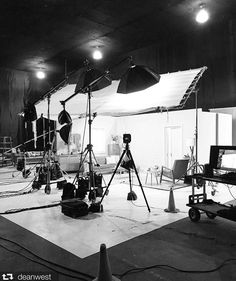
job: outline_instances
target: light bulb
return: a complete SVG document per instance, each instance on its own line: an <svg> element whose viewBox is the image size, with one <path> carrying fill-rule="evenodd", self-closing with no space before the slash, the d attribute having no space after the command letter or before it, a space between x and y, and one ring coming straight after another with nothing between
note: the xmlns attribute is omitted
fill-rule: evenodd
<svg viewBox="0 0 236 281"><path fill-rule="evenodd" d="M99 60L102 59L103 56L100 50L95 50L93 53L93 57L95 60Z"/></svg>
<svg viewBox="0 0 236 281"><path fill-rule="evenodd" d="M209 17L209 13L208 12L205 8L201 8L197 14L196 17L196 21L199 23L206 23L204 22L208 21Z"/></svg>
<svg viewBox="0 0 236 281"><path fill-rule="evenodd" d="M46 75L45 74L43 71L37 71L36 76L38 79L44 79Z"/></svg>

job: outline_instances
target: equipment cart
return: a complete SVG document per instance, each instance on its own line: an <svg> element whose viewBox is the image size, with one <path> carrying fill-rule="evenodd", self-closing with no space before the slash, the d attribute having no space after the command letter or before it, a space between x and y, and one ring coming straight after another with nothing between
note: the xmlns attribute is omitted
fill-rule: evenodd
<svg viewBox="0 0 236 281"><path fill-rule="evenodd" d="M219 216L229 220L236 221L236 206L229 206L222 204L216 202L210 199L207 199L206 188L206 181L213 182L221 183L223 184L236 185L236 179L224 179L220 177L216 176L210 177L206 176L203 174L195 174L191 176L192 180L192 195L189 196L189 203L186 205L190 207L188 214L191 221L196 222L200 220L201 215L200 211L205 212L207 216L211 219L213 219L217 216ZM195 194L195 190L196 186L198 188L202 187L204 193Z"/></svg>

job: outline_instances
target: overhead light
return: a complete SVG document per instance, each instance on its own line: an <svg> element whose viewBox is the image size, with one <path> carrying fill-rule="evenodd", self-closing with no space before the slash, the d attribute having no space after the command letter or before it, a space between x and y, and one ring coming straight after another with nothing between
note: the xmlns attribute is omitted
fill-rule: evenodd
<svg viewBox="0 0 236 281"><path fill-rule="evenodd" d="M93 55L93 59L98 60L102 59L103 57L103 56L102 52L98 49L96 49L93 53L92 57Z"/></svg>
<svg viewBox="0 0 236 281"><path fill-rule="evenodd" d="M45 72L41 71L37 71L36 73L36 77L39 79L44 79L46 77Z"/></svg>
<svg viewBox="0 0 236 281"><path fill-rule="evenodd" d="M142 65L134 65L131 57L131 61L130 66L123 76L121 78L117 91L117 93L121 93L126 94L144 90L150 87L159 82L160 78L160 75L155 73L154 71L147 67Z"/></svg>
<svg viewBox="0 0 236 281"><path fill-rule="evenodd" d="M202 4L201 3L199 11L197 13L195 18L197 22L201 24L207 22L209 19L209 14L207 10L206 11L205 6L206 5Z"/></svg>

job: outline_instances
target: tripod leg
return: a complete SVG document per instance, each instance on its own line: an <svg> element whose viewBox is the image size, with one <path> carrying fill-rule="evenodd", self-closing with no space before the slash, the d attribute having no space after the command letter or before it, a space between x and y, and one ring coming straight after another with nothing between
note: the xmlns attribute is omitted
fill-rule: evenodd
<svg viewBox="0 0 236 281"><path fill-rule="evenodd" d="M138 174L133 158L131 153L129 149L127 152L127 156L131 159L133 166L133 167L135 171L135 173L139 183L141 189L146 203L148 210L150 213L150 208L145 195L140 179L138 175Z"/></svg>
<svg viewBox="0 0 236 281"><path fill-rule="evenodd" d="M130 191L127 196L127 200L133 201L132 200L134 201L137 200L137 196L135 192L132 190L132 186L131 175L130 168L128 171L129 175L129 179Z"/></svg>
<svg viewBox="0 0 236 281"><path fill-rule="evenodd" d="M114 171L110 180L100 201L101 204L105 196L106 195L112 181L115 175L117 170L119 167L124 156L126 152L126 150L124 150L118 162Z"/></svg>
<svg viewBox="0 0 236 281"><path fill-rule="evenodd" d="M46 181L45 192L46 194L50 194L51 192L50 179L51 181L50 166L51 162L50 160L51 154L49 150L48 153L49 157L48 155L47 166L47 177Z"/></svg>

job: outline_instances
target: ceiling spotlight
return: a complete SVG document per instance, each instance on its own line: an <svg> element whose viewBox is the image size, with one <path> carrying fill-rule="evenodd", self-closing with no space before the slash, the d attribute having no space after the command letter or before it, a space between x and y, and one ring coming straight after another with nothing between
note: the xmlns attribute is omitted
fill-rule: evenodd
<svg viewBox="0 0 236 281"><path fill-rule="evenodd" d="M207 10L205 9L205 5L203 4L200 5L200 10L197 12L196 17L197 18L195 18L197 22L201 24L207 22L209 18L209 14Z"/></svg>
<svg viewBox="0 0 236 281"><path fill-rule="evenodd" d="M98 60L102 59L103 56L101 51L98 49L96 49L93 53L92 57L93 55L93 59Z"/></svg>
<svg viewBox="0 0 236 281"><path fill-rule="evenodd" d="M39 79L44 79L46 77L45 72L41 71L37 71L36 73L36 77Z"/></svg>

